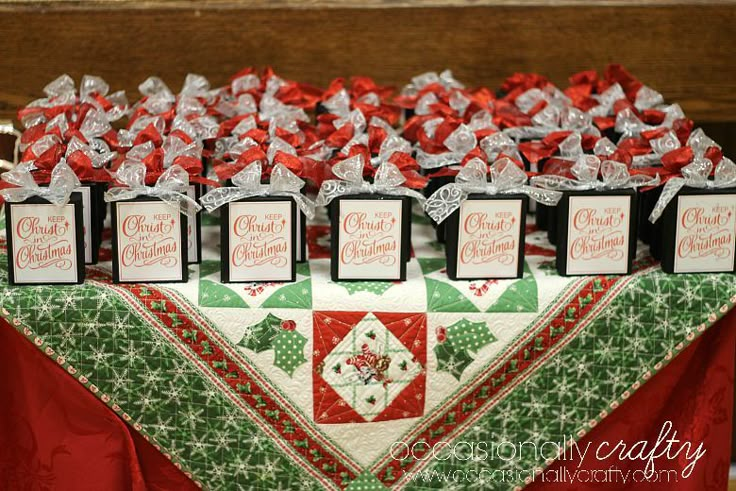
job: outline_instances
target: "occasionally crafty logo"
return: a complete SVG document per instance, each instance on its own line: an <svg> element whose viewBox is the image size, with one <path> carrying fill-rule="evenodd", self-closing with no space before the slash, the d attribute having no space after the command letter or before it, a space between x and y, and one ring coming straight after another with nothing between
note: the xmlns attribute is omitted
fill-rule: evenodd
<svg viewBox="0 0 736 491"><path fill-rule="evenodd" d="M431 469L407 472L405 478L414 481L438 481L447 483L506 482L530 483L534 481L563 483L625 484L635 482L674 482L689 478L698 462L705 456L706 452L702 441L697 443L680 439L671 421L665 421L655 441L617 442L602 441L596 445L592 442L578 443L571 437L564 437L560 442L548 441L541 442L479 441L447 441L429 442L422 440L409 443L402 441L394 442L390 449L390 457L405 464L416 460L420 468L428 464ZM471 462L482 464L474 466L474 470L447 469L448 465ZM537 466L542 462L549 464L558 460L564 465L545 469ZM508 465L513 461L517 462L518 466Z"/></svg>

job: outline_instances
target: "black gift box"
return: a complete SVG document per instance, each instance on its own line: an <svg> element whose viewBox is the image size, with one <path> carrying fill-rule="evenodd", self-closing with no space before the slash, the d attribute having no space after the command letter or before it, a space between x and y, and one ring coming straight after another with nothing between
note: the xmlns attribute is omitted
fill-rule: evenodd
<svg viewBox="0 0 736 491"><path fill-rule="evenodd" d="M667 273L682 273L697 272L701 273L736 272L734 261L736 237L736 188L706 189L683 187L667 206L659 219L655 224L660 232L656 253L661 259L662 270Z"/></svg>
<svg viewBox="0 0 736 491"><path fill-rule="evenodd" d="M637 192L632 189L598 191L594 190L582 191L565 191L557 207L557 241L556 264L558 273L563 276L610 274L630 274L636 253L638 213ZM568 244L576 257L572 257L573 261L568 261Z"/></svg>
<svg viewBox="0 0 736 491"><path fill-rule="evenodd" d="M224 283L232 283L243 282L247 283L258 282L269 282L273 281L284 282L294 282L296 278L296 239L297 227L296 225L298 208L294 199L289 197L269 196L263 196L240 199L224 205L221 209L220 229L221 239L221 281ZM257 279L252 278L246 279L236 279L230 266L231 227L230 222L232 213L231 205L239 203L252 203L256 204L265 202L274 204L281 203L288 203L290 208L291 232L288 240L290 240L290 256L289 260L291 265L289 278L284 279L266 275ZM254 240L247 242L253 244Z"/></svg>
<svg viewBox="0 0 736 491"><path fill-rule="evenodd" d="M295 229L296 231L296 244L295 248L296 252L296 263L303 263L307 262L307 242L306 229L307 217L297 206L296 225ZM306 195L306 187L301 190L302 195Z"/></svg>
<svg viewBox="0 0 736 491"><path fill-rule="evenodd" d="M101 200L101 196L105 192L100 190L100 185L97 183L82 183L80 193L83 197L83 221L85 225L90 223L90 239L88 244L85 236L86 231L83 227L83 238L85 245L85 264L97 264L99 257L99 249L102 238L102 228L104 221L104 199ZM84 195L88 194L89 209L84 205L86 201ZM102 219L99 218L102 214ZM86 249L89 248L89 253Z"/></svg>
<svg viewBox="0 0 736 491"><path fill-rule="evenodd" d="M655 226L649 221L649 217L655 206L662 192L663 186L659 186L645 191L639 190L638 238L645 244L651 244L653 240L658 239L655 235Z"/></svg>
<svg viewBox="0 0 736 491"><path fill-rule="evenodd" d="M412 219L412 198L405 196L401 198L405 201L404 206L408 208L409 212L406 220L407 224L402 230L403 234L402 243L404 250L402 253L404 256L406 263L411 261L412 244L411 243Z"/></svg>
<svg viewBox="0 0 736 491"><path fill-rule="evenodd" d="M427 185L423 190L424 196L428 198L435 192L442 187L450 183L455 183L455 176L448 176L432 177L430 173L429 177L429 181ZM430 224L436 229L436 238L439 243L444 244L446 239L446 222L444 221L438 224L434 220L430 220Z"/></svg>
<svg viewBox="0 0 736 491"><path fill-rule="evenodd" d="M94 227L92 232L96 232L95 238L98 248L102 241L102 237L104 229L104 224L108 213L108 204L104 199L104 195L108 187L107 183L95 183L93 186L93 191L97 205L94 215L97 222L96 231Z"/></svg>
<svg viewBox="0 0 736 491"><path fill-rule="evenodd" d="M454 211L443 223L446 223L446 268L449 279L462 280L519 278L523 275L524 263L524 243L526 219L529 198L525 195L519 194L498 195L470 194L459 210ZM473 220L470 215L461 220L461 215L465 216L465 204L475 203L477 201L483 202L482 213L487 214L479 220ZM471 255L484 256L465 267L471 271L459 273L460 258ZM501 274L502 260L512 261L515 255L516 267ZM483 272L483 266L491 262L497 262L498 268L493 272ZM468 222L468 225L461 229L463 222ZM461 234L464 238L461 245ZM481 254L476 253L481 248Z"/></svg>
<svg viewBox="0 0 736 491"><path fill-rule="evenodd" d="M411 199L407 197L373 194L356 194L336 197L330 204L331 212L331 281L355 281L366 280L389 281L406 281L406 264L409 259L411 228ZM365 201L365 204L361 203L359 210L366 213L375 213L371 218L375 218L379 212L372 210L371 202L395 202L401 214L399 237L402 243L398 245L398 263L395 274L374 274L376 267L375 262L383 263L377 260L364 263L358 266L366 272L356 273L341 272L340 268L342 252L340 237L341 233L340 222L344 203L349 203L353 201ZM362 246L370 248L379 240L385 239L387 235L376 237L371 230L366 237L358 238L350 243L351 247ZM392 254L388 254L385 261L389 262Z"/></svg>
<svg viewBox="0 0 736 491"><path fill-rule="evenodd" d="M191 231L193 235L187 246L188 250L188 264L200 263L202 258L201 229L201 219L202 209L196 215L195 220L188 224L188 234L189 232L189 227L193 227ZM187 195L198 203L202 193L202 185L199 183L191 183L188 188Z"/></svg>
<svg viewBox="0 0 736 491"><path fill-rule="evenodd" d="M169 215L167 219L172 226L179 228L179 251L169 257L178 259L179 267L174 270L171 278L165 278L151 274L145 277L133 278L123 272L121 266L125 267L121 260L121 245L122 238L119 233L119 221L121 213L121 208L133 203L152 203L160 204L164 202L158 198L143 196L139 196L131 199L111 202L112 254L112 270L114 283L141 283L146 282L153 283L188 282L188 271L187 260L188 256L187 243L187 216L182 213L175 211L167 205L162 210L161 215L165 214ZM171 237L172 229L161 233L160 238L164 240ZM149 247L156 245L146 240L142 247ZM157 263L162 270L161 259L146 266L147 267Z"/></svg>
<svg viewBox="0 0 736 491"><path fill-rule="evenodd" d="M104 195L108 187L107 183L91 183L92 194L95 204L93 214L96 224L93 228L93 240L95 241L97 248L97 252L99 252L99 248L101 243L106 219L108 214L108 208L109 204L104 200Z"/></svg>
<svg viewBox="0 0 736 491"><path fill-rule="evenodd" d="M297 209L296 218L296 243L295 247L296 263L303 263L307 262L307 245L306 228L307 216L299 209Z"/></svg>
<svg viewBox="0 0 736 491"><path fill-rule="evenodd" d="M67 205L63 209L40 197L31 197L21 203L5 202L6 229L8 255L8 280L10 285L51 284L80 284L84 282L85 273L84 262L84 248L82 196L80 192L73 192ZM67 216L57 214L57 218L40 221L36 226L40 228L51 227L61 238L54 243L42 239L50 236L42 233L30 234L28 227L34 225L19 216L23 209L27 218L32 217L33 213L50 212L71 215L73 222L70 229ZM46 278L41 274L35 275L32 271L45 271L57 273L64 277L55 279ZM62 248L72 247L72 253L61 256ZM30 257L33 253L38 257L35 258L36 266L30 266ZM29 274L16 268L20 263L24 264L23 270L32 270ZM14 229L19 225L24 225L17 232L17 238ZM63 227L60 219L64 218ZM33 278L28 276L38 276Z"/></svg>
<svg viewBox="0 0 736 491"><path fill-rule="evenodd" d="M548 241L553 245L557 245L558 235L558 221L559 209L558 205L554 206L546 206L546 210L545 210L547 223L547 233Z"/></svg>
<svg viewBox="0 0 736 491"><path fill-rule="evenodd" d="M535 223L538 230L544 231L548 230L549 226L550 207L541 203L537 203L535 215Z"/></svg>
<svg viewBox="0 0 736 491"><path fill-rule="evenodd" d="M444 175L442 176L433 176L430 172L427 176L429 179L426 186L424 187L422 191L425 197L429 198L432 194L445 185L451 183L455 183L455 176Z"/></svg>

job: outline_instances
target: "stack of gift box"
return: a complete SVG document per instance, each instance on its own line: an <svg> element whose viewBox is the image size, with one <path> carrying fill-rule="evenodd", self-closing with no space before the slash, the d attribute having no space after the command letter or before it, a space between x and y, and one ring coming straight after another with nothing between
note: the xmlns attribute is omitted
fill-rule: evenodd
<svg viewBox="0 0 736 491"><path fill-rule="evenodd" d="M306 226L323 207L331 224L331 276L333 281L404 281L410 257L412 208L427 213L445 250L449 277L456 280L516 278L522 276L527 215L557 248L556 266L560 275L630 274L640 241L667 273L733 272L736 243L736 165L722 154L721 147L693 124L680 108L615 64L601 72L587 71L572 75L564 89L538 74L513 74L497 89L467 87L449 72L419 74L397 92L366 77L333 80L325 91L280 77L271 70L245 69L231 77L227 85L213 89L203 76L189 74L178 94L154 76L139 85L140 99L131 106L122 92L112 92L100 77L84 76L78 87L65 75L45 86L45 96L19 110L21 163L3 175L0 192L5 200L10 283L17 284L82 283L86 264L97 263L108 212L112 239L112 277L114 282L187 282L189 264L202 261L202 213L219 214L222 282L295 281L296 263L307 261Z"/></svg>

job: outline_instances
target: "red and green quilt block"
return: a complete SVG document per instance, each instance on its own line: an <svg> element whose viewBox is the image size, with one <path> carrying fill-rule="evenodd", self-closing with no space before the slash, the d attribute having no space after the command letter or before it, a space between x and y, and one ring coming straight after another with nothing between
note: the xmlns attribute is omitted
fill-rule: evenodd
<svg viewBox="0 0 736 491"><path fill-rule="evenodd" d="M538 288L536 279L528 260L524 262L524 276L518 279L457 281L451 281L447 275L444 258L419 258L419 263L423 271L426 286L427 312L537 312L539 308Z"/></svg>
<svg viewBox="0 0 736 491"><path fill-rule="evenodd" d="M313 321L314 336L313 375L314 416L316 423L325 424L373 422L419 417L423 415L426 395L427 331L426 314L413 313L329 312L314 312Z"/></svg>
<svg viewBox="0 0 736 491"><path fill-rule="evenodd" d="M362 312L369 308L375 311L390 312L426 312L426 296L420 293L425 287L421 268L417 260L413 259L406 265L407 271L407 281L345 281L333 282L330 277L330 259L315 259L310 261L310 266L312 285L312 308L316 311L326 310L335 311L351 311Z"/></svg>
<svg viewBox="0 0 736 491"><path fill-rule="evenodd" d="M449 326L438 326L436 330L437 344L434 348L434 353L437 360L437 370L448 372L459 381L463 372L476 358L479 351L496 340L485 321L473 322L467 319L463 318Z"/></svg>
<svg viewBox="0 0 736 491"><path fill-rule="evenodd" d="M304 349L307 343L307 338L296 330L296 322L291 319L283 319L269 312L264 319L254 324L246 326L238 345L258 353L272 349L274 357L273 365L282 370L291 377L296 369L307 361L304 353Z"/></svg>
<svg viewBox="0 0 736 491"><path fill-rule="evenodd" d="M204 260L199 267L199 278L198 303L200 307L239 308L283 308L310 309L312 305L312 290L310 269L308 263L301 263L296 266L297 275L295 283L267 282L241 283L220 283L220 261Z"/></svg>

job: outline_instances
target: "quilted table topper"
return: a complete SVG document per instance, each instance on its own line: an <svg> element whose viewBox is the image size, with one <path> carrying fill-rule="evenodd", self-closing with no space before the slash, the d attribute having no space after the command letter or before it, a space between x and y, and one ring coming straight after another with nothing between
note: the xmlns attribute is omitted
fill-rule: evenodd
<svg viewBox="0 0 736 491"><path fill-rule="evenodd" d="M444 253L425 217L414 212L411 261L407 267L407 282L334 282L330 281L329 230L325 216L307 226L309 261L298 266L295 283L223 284L219 282L218 230L215 217L206 217L203 233L203 262L192 266L187 284L111 284L109 240L103 244L101 264L87 267L87 281L81 286L8 287L5 258L0 273L3 317L159 449L199 485L213 489L421 489L443 485L415 479L416 473L427 470L541 468L549 463L528 453L513 459L460 460L456 454L447 460L406 458L397 448L427 448L439 442L556 442L581 438L736 303L736 276L729 274L664 275L650 259L640 254L631 276L562 278L554 272L554 250L542 234L528 225L523 278L510 280L450 281L445 273ZM486 482L487 489L511 489L518 484Z"/></svg>

